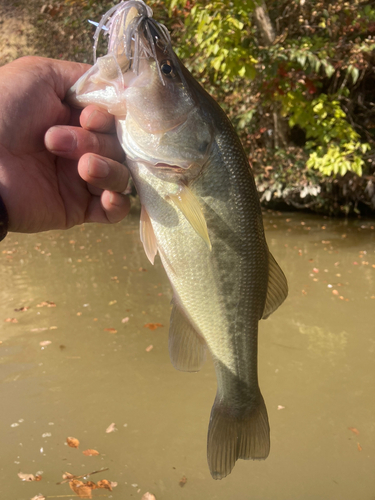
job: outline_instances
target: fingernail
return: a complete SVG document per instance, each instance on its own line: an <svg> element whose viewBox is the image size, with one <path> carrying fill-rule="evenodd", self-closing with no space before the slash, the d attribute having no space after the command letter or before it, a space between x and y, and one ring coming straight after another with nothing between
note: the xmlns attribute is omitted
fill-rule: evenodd
<svg viewBox="0 0 375 500"><path fill-rule="evenodd" d="M104 178L108 176L110 169L108 163L104 160L100 158L96 157L90 156L88 168L88 172L91 177L100 178Z"/></svg>
<svg viewBox="0 0 375 500"><path fill-rule="evenodd" d="M52 151L69 152L73 151L76 147L76 143L77 143L75 134L69 130L63 127L56 127L47 132L46 139L46 144L48 148Z"/></svg>
<svg viewBox="0 0 375 500"><path fill-rule="evenodd" d="M107 124L107 117L101 112L97 110L96 110L91 113L86 122L86 126L88 129L92 129L99 130L106 128Z"/></svg>

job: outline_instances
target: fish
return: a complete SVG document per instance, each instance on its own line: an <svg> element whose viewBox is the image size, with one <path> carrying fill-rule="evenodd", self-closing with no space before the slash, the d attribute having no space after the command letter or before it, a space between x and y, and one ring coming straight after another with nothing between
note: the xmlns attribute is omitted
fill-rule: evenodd
<svg viewBox="0 0 375 500"><path fill-rule="evenodd" d="M106 109L115 116L118 138L126 154L126 164L130 171L141 202L140 236L146 254L152 265L158 253L170 282L173 292L169 334L169 351L172 364L176 369L189 372L199 372L209 352L213 360L217 381L217 390L210 416L207 441L207 456L210 473L214 479L221 479L229 475L238 459L266 459L270 449L270 431L266 406L259 387L257 361L259 320L272 314L286 298L288 292L287 279L268 248L265 238L260 203L248 158L230 121L219 105L198 83L174 52L167 28L154 19L152 9L141 0L128 0L117 4L102 17L94 36L94 58L100 34L104 32L109 37L107 55L94 59L95 63L71 88L67 97L69 102L81 107L94 103Z"/></svg>

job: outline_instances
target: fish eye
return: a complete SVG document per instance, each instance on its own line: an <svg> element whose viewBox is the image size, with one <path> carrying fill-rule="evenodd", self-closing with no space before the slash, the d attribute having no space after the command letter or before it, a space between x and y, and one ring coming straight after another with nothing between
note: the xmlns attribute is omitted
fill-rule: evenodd
<svg viewBox="0 0 375 500"><path fill-rule="evenodd" d="M162 62L160 68L163 74L167 77L171 78L175 76L174 68L173 64L170 60L166 60Z"/></svg>

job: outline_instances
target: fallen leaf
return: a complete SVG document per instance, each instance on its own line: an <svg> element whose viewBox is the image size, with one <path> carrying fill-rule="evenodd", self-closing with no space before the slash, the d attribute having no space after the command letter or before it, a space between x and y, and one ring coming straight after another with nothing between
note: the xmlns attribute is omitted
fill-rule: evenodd
<svg viewBox="0 0 375 500"><path fill-rule="evenodd" d="M360 444L358 442L357 445L358 451L362 451L362 448Z"/></svg>
<svg viewBox="0 0 375 500"><path fill-rule="evenodd" d="M153 345L149 345L145 350L147 351L145 352L149 352L153 349Z"/></svg>
<svg viewBox="0 0 375 500"><path fill-rule="evenodd" d="M30 307L20 307L22 308L17 308L13 310L16 312L23 312L27 311Z"/></svg>
<svg viewBox="0 0 375 500"><path fill-rule="evenodd" d="M34 332L41 332L49 329L47 327L43 327L41 328L34 328L29 331Z"/></svg>
<svg viewBox="0 0 375 500"><path fill-rule="evenodd" d="M81 452L86 456L95 456L99 455L99 452L96 450L92 449L88 449Z"/></svg>
<svg viewBox="0 0 375 500"><path fill-rule="evenodd" d="M122 319L121 322L123 323L127 323L129 321L129 317L126 317Z"/></svg>
<svg viewBox="0 0 375 500"><path fill-rule="evenodd" d="M68 479L72 479L76 477L77 476L75 476L72 474L68 472L65 472L62 477L63 477L64 480Z"/></svg>
<svg viewBox="0 0 375 500"><path fill-rule="evenodd" d="M313 272L315 273L319 273L319 269L317 268L313 268Z"/></svg>
<svg viewBox="0 0 375 500"><path fill-rule="evenodd" d="M69 483L70 488L81 498L86 498L91 499L92 497L92 488L83 482L76 479L72 479Z"/></svg>
<svg viewBox="0 0 375 500"><path fill-rule="evenodd" d="M332 289L332 294L338 296L336 295L340 295L339 294L338 290L334 289L333 291Z"/></svg>
<svg viewBox="0 0 375 500"><path fill-rule="evenodd" d="M87 481L86 484L86 486L90 487L93 491L93 489L97 489L98 488L95 482L91 481Z"/></svg>
<svg viewBox="0 0 375 500"><path fill-rule="evenodd" d="M347 428L355 434L358 435L360 434L358 430L359 429L357 429L353 427L349 427Z"/></svg>
<svg viewBox="0 0 375 500"><path fill-rule="evenodd" d="M152 494L148 492L147 492L142 496L141 500L156 500L156 497Z"/></svg>
<svg viewBox="0 0 375 500"><path fill-rule="evenodd" d="M180 487L182 487L186 484L187 480L186 476L183 476L179 482Z"/></svg>
<svg viewBox="0 0 375 500"><path fill-rule="evenodd" d="M46 346L50 345L52 342L48 340L44 341L42 341L38 344L43 347Z"/></svg>
<svg viewBox="0 0 375 500"><path fill-rule="evenodd" d="M104 479L97 482L97 486L98 488L109 489L107 490L112 491L112 487L113 487L111 482L105 479ZM117 487L117 482L116 485Z"/></svg>
<svg viewBox="0 0 375 500"><path fill-rule="evenodd" d="M111 305L109 306L116 304L117 302L117 300L113 300L109 302L108 305Z"/></svg>
<svg viewBox="0 0 375 500"><path fill-rule="evenodd" d="M8 318L4 320L4 322L13 323L18 323L18 320L15 318Z"/></svg>
<svg viewBox="0 0 375 500"><path fill-rule="evenodd" d="M21 473L22 472L18 473L18 477L23 481L31 482L34 481L38 481L41 479L41 475L40 477L39 475L40 479L36 479L36 476L32 475L34 474L29 474Z"/></svg>
<svg viewBox="0 0 375 500"><path fill-rule="evenodd" d="M163 327L163 325L159 323L148 323L144 325L145 328L149 328L151 330L155 330L160 327Z"/></svg>
<svg viewBox="0 0 375 500"><path fill-rule="evenodd" d="M117 330L114 328L104 328L104 331L106 331L110 333L114 333L113 334L117 333Z"/></svg>
<svg viewBox="0 0 375 500"><path fill-rule="evenodd" d="M46 307L44 306L51 307L56 307L56 304L54 302L50 301L45 301L41 302L42 303L36 305L36 307Z"/></svg>
<svg viewBox="0 0 375 500"><path fill-rule="evenodd" d="M39 494L35 496L30 500L46 500L46 497L42 496L44 495Z"/></svg>
<svg viewBox="0 0 375 500"><path fill-rule="evenodd" d="M105 432L108 433L110 433L118 430L117 429L115 426L115 423L111 423L109 427L107 428Z"/></svg>
<svg viewBox="0 0 375 500"><path fill-rule="evenodd" d="M78 448L79 446L79 440L73 437L68 437L66 441L67 441L68 446L74 448Z"/></svg>

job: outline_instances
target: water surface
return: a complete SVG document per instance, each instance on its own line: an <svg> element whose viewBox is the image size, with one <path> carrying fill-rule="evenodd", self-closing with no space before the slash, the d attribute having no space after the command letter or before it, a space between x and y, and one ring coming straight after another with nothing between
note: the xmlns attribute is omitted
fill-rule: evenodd
<svg viewBox="0 0 375 500"><path fill-rule="evenodd" d="M238 461L231 475L220 482L211 479L206 462L206 437L210 411L217 387L211 360L198 374L176 372L170 364L167 345L171 290L158 257L154 267L146 259L138 235L138 214L115 226L87 225L67 231L28 235L10 234L1 244L0 343L0 491L7 500L28 500L40 492L48 498L76 498L67 485L57 485L66 470L77 476L106 467L110 470L91 478L96 481L105 478L119 483L112 493L105 490L93 491L93 498L140 498L148 490L159 500L209 500L375 499L375 221L331 220L308 215L272 213L264 214L268 245L288 277L290 292L286 303L260 326L259 349L260 384L268 409L271 428L271 454L265 462ZM27 483L16 477L19 472L35 474L42 471L42 481ZM80 440L79 449L68 448L65 441L69 435ZM87 449L96 449L101 455L88 458L81 453ZM117 432L105 433L110 424L116 423ZM144 325L159 326L152 331Z"/></svg>

